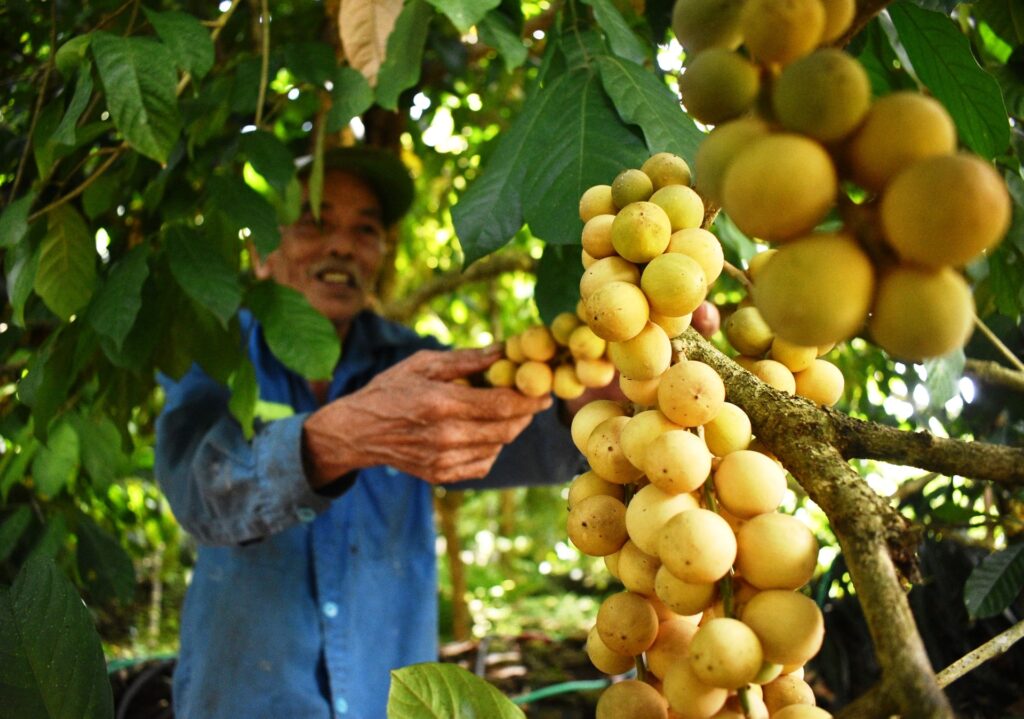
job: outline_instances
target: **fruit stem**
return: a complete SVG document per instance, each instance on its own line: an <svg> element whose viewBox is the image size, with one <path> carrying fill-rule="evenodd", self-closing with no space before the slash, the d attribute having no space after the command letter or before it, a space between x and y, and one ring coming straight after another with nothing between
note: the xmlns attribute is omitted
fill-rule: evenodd
<svg viewBox="0 0 1024 719"><path fill-rule="evenodd" d="M992 331L976 313L974 315L974 321L976 325L986 337L1014 367L1020 371L1024 372L1024 364Z"/></svg>

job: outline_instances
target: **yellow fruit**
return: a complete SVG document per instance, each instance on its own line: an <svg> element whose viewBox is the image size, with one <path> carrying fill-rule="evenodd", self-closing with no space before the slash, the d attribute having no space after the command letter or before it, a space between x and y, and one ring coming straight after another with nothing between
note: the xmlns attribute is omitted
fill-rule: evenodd
<svg viewBox="0 0 1024 719"><path fill-rule="evenodd" d="M584 226L581 239L583 250L595 259L607 257L614 255L615 251L611 241L611 226L616 216L611 214L603 214L592 217Z"/></svg>
<svg viewBox="0 0 1024 719"><path fill-rule="evenodd" d="M617 210L621 210L631 203L648 200L653 191L653 184L651 180L645 173L638 169L628 169L619 173L614 180L611 187L612 202Z"/></svg>
<svg viewBox="0 0 1024 719"><path fill-rule="evenodd" d="M657 553L663 564L674 576L690 583L706 583L718 581L729 572L737 555L737 541L728 523L717 514L708 510L698 508L684 511L674 516L665 523L659 534Z"/></svg>
<svg viewBox="0 0 1024 719"><path fill-rule="evenodd" d="M519 365L527 359L521 348L521 341L519 335L515 335L506 339L504 346L504 352L506 357Z"/></svg>
<svg viewBox="0 0 1024 719"><path fill-rule="evenodd" d="M634 667L635 661L632 656L619 654L608 648L601 639L595 625L588 634L586 645L586 652L592 664L600 671L606 674L615 675L624 673Z"/></svg>
<svg viewBox="0 0 1024 719"><path fill-rule="evenodd" d="M684 616L697 614L702 612L714 602L716 594L716 585L710 582L694 583L685 581L676 577L662 565L657 572L655 578L655 593L657 597L675 612Z"/></svg>
<svg viewBox="0 0 1024 719"><path fill-rule="evenodd" d="M786 129L807 135L824 143L835 142L845 137L858 127L868 110L871 100L871 88L867 73L856 59L836 48L822 48L788 65L772 86L772 103L777 119Z"/></svg>
<svg viewBox="0 0 1024 719"><path fill-rule="evenodd" d="M619 557L617 569L619 579L628 590L649 597L654 595L655 576L660 566L660 561L656 556L645 553L641 550L631 541L627 540L619 551Z"/></svg>
<svg viewBox="0 0 1024 719"><path fill-rule="evenodd" d="M569 336L568 343L570 352L575 359L599 359L605 354L607 342L593 333L589 326L583 325L573 329Z"/></svg>
<svg viewBox="0 0 1024 719"><path fill-rule="evenodd" d="M727 169L742 148L757 138L767 135L769 131L767 124L758 117L746 117L716 126L714 130L704 138L698 149L695 162L696 188L705 199L718 204L722 203L722 186Z"/></svg>
<svg viewBox="0 0 1024 719"><path fill-rule="evenodd" d="M577 376L574 367L569 364L561 364L555 369L552 382L552 391L555 396L564 400L575 399L581 396L587 387L581 382Z"/></svg>
<svg viewBox="0 0 1024 719"><path fill-rule="evenodd" d="M765 705L772 714L789 705L800 704L811 706L815 706L815 697L810 685L798 677L791 675L783 675L764 685L763 692Z"/></svg>
<svg viewBox="0 0 1024 719"><path fill-rule="evenodd" d="M643 458L643 469L650 482L666 492L675 494L691 492L701 487L711 472L712 456L702 439L691 432L681 429L663 432L649 443Z"/></svg>
<svg viewBox="0 0 1024 719"><path fill-rule="evenodd" d="M824 45L830 44L841 36L850 26L856 14L856 0L822 0L825 11L825 25L820 43Z"/></svg>
<svg viewBox="0 0 1024 719"><path fill-rule="evenodd" d="M973 155L962 153L957 155L937 156L919 160L894 178L883 193L880 215L884 234L889 243L903 259L931 267L962 266L983 252L995 246L1007 231L1011 217L1011 202L1006 186L998 172L987 162Z"/></svg>
<svg viewBox="0 0 1024 719"><path fill-rule="evenodd" d="M762 269L753 288L753 296L757 307L764 319L777 335L798 345L817 345L844 340L854 335L863 325L870 306L874 285L874 269L870 259L853 238L839 234L819 234L800 239L781 248Z"/></svg>
<svg viewBox="0 0 1024 719"><path fill-rule="evenodd" d="M519 366L515 375L515 385L520 392L531 397L540 397L551 392L553 384L553 374L551 368L544 362L528 360Z"/></svg>
<svg viewBox="0 0 1024 719"><path fill-rule="evenodd" d="M626 679L608 686L601 694L596 707L596 719L667 719L667 702L655 688L644 682L634 679Z"/></svg>
<svg viewBox="0 0 1024 719"><path fill-rule="evenodd" d="M676 0L673 10L672 21L672 28L677 39L690 56L712 47L737 48L743 40L740 28L740 14L744 0Z"/></svg>
<svg viewBox="0 0 1024 719"><path fill-rule="evenodd" d="M799 704L794 704L784 707L773 714L771 719L831 719L832 715L821 708Z"/></svg>
<svg viewBox="0 0 1024 719"><path fill-rule="evenodd" d="M575 329L581 326L582 322L573 312L561 312L552 321L550 327L551 334L557 343L561 346L568 346L570 336Z"/></svg>
<svg viewBox="0 0 1024 719"><path fill-rule="evenodd" d="M680 336L691 324L692 312L681 316L673 316L665 315L652 311L649 316L650 320L664 329L666 333L671 339Z"/></svg>
<svg viewBox="0 0 1024 719"><path fill-rule="evenodd" d="M545 363L553 357L557 349L557 344L549 329L541 324L527 328L520 334L520 348L527 359Z"/></svg>
<svg viewBox="0 0 1024 719"><path fill-rule="evenodd" d="M691 59L678 81L680 96L688 114L703 124L716 125L741 116L751 109L760 91L760 72L758 67L737 52L723 48L710 48Z"/></svg>
<svg viewBox="0 0 1024 719"><path fill-rule="evenodd" d="M703 222L705 208L700 196L690 187L683 185L670 185L656 191L649 200L663 209L669 218L672 233L689 228L699 228Z"/></svg>
<svg viewBox="0 0 1024 719"><path fill-rule="evenodd" d="M581 358L576 360L575 367L576 377L584 387L597 388L606 387L613 381L615 374L615 365L605 359L587 359Z"/></svg>
<svg viewBox="0 0 1024 719"><path fill-rule="evenodd" d="M610 496L598 494L582 499L570 509L567 522L567 535L574 545L582 552L590 556L604 556L619 550L628 538L624 521L626 508L622 501Z"/></svg>
<svg viewBox="0 0 1024 719"><path fill-rule="evenodd" d="M843 375L839 368L826 360L816 359L808 368L795 374L796 394L806 398L817 404L832 406L841 398L845 384Z"/></svg>
<svg viewBox="0 0 1024 719"><path fill-rule="evenodd" d="M706 274L700 264L694 259L682 253L665 253L657 256L648 263L641 276L640 286L647 298L651 309L659 314L676 317L690 314L700 306L707 294Z"/></svg>
<svg viewBox="0 0 1024 719"><path fill-rule="evenodd" d="M658 410L648 410L639 413L632 417L623 429L620 438L620 444L627 459L637 468L643 469L648 446L658 437L668 431L680 429L678 425L672 422Z"/></svg>
<svg viewBox="0 0 1024 719"><path fill-rule="evenodd" d="M581 250L581 264L584 270L589 269L597 260L592 256L585 250Z"/></svg>
<svg viewBox="0 0 1024 719"><path fill-rule="evenodd" d="M694 427L705 424L714 419L723 404L725 397L724 383L715 371L707 365L696 361L684 361L669 368L662 377L658 391L658 405L668 418L684 427Z"/></svg>
<svg viewBox="0 0 1024 719"><path fill-rule="evenodd" d="M631 203L623 208L614 218L611 228L611 242L616 252L625 259L635 263L645 263L664 252L671 234L671 221L663 208L653 202L642 201Z"/></svg>
<svg viewBox="0 0 1024 719"><path fill-rule="evenodd" d="M614 214L616 210L612 200L612 187L608 185L596 185L587 189L581 197L579 205L579 213L581 220L585 223L594 217L601 214Z"/></svg>
<svg viewBox="0 0 1024 719"><path fill-rule="evenodd" d="M768 513L755 516L741 527L736 536L737 547L736 567L746 581L759 589L785 589L794 590L806 584L812 576L817 563L818 543L812 532L799 520L792 516L779 513Z"/></svg>
<svg viewBox="0 0 1024 719"><path fill-rule="evenodd" d="M711 286L720 275L724 265L724 256L721 244L712 233L700 228L689 228L675 231L670 238L666 253L679 253L691 257L703 268L707 287Z"/></svg>
<svg viewBox="0 0 1024 719"><path fill-rule="evenodd" d="M746 46L754 58L763 63L786 64L809 53L819 44L825 27L825 10L821 0L747 0L741 14L741 28Z"/></svg>
<svg viewBox="0 0 1024 719"><path fill-rule="evenodd" d="M624 486L608 482L592 471L587 471L577 476L569 485L568 498L568 507L571 509L582 500L595 495L605 495L613 497L624 502Z"/></svg>
<svg viewBox="0 0 1024 719"><path fill-rule="evenodd" d="M787 484L785 471L773 460L762 454L748 450L740 450L729 454L722 459L714 474L714 485L719 502L728 511L737 517L747 519L776 509L785 495Z"/></svg>
<svg viewBox="0 0 1024 719"><path fill-rule="evenodd" d="M619 386L624 395L632 402L641 406L652 406L656 404L657 400L657 388L660 382L660 376L649 380L635 380L619 375Z"/></svg>
<svg viewBox="0 0 1024 719"><path fill-rule="evenodd" d="M666 523L673 517L682 512L697 508L697 502L691 494L669 494L652 484L648 484L638 491L629 502L626 515L626 526L630 538L645 553L657 555L660 533Z"/></svg>
<svg viewBox="0 0 1024 719"><path fill-rule="evenodd" d="M622 416L607 419L595 427L589 436L585 453L592 470L604 479L619 484L627 484L639 478L643 473L631 464L623 454L620 442L620 436L623 428L630 418Z"/></svg>
<svg viewBox="0 0 1024 719"><path fill-rule="evenodd" d="M751 282L756 283L761 270L778 251L777 249L766 249L753 256L748 262L747 274Z"/></svg>
<svg viewBox="0 0 1024 719"><path fill-rule="evenodd" d="M639 284L641 274L639 268L632 262L617 256L609 256L596 261L583 273L580 282L580 296L585 302L598 289L610 282L625 282L637 285Z"/></svg>
<svg viewBox="0 0 1024 719"><path fill-rule="evenodd" d="M920 159L932 156L953 154L956 150L956 131L954 123L946 110L938 101L917 92L901 91L884 96L873 103L861 126L848 142L845 153L847 164L855 181L868 190L879 192L899 172Z"/></svg>
<svg viewBox="0 0 1024 719"><path fill-rule="evenodd" d="M649 306L643 291L634 284L620 281L611 281L600 287L587 299L588 324L597 336L611 342L620 342L633 338L642 331L647 324L649 316Z"/></svg>
<svg viewBox="0 0 1024 719"><path fill-rule="evenodd" d="M518 364L506 358L503 358L498 360L488 368L485 375L488 382L491 386L498 387L511 387L515 385L515 376Z"/></svg>
<svg viewBox="0 0 1024 719"><path fill-rule="evenodd" d="M734 452L746 449L749 445L752 438L751 433L751 424L747 415L740 407L728 402L724 402L715 418L704 425L704 439L709 449L715 456L724 457Z"/></svg>
<svg viewBox="0 0 1024 719"><path fill-rule="evenodd" d="M835 202L838 186L836 171L828 154L820 144L805 136L788 133L779 133L755 139L741 148L725 172L722 188L722 206L740 229L750 236L773 241L784 241L810 231L823 219Z"/></svg>
<svg viewBox="0 0 1024 719"><path fill-rule="evenodd" d="M641 595L626 591L611 595L603 601L598 611L596 624L600 637L607 647L613 651L625 655L636 655L646 650L657 638L658 620L654 609L648 600Z"/></svg>
<svg viewBox="0 0 1024 719"><path fill-rule="evenodd" d="M942 356L965 345L974 328L974 303L970 288L960 274L948 267L933 270L907 265L894 268L881 278L868 327L871 338L893 357L915 362L928 358Z"/></svg>
<svg viewBox="0 0 1024 719"><path fill-rule="evenodd" d="M795 394L795 380L791 371L779 362L769 359L754 361L750 370L758 379L780 391L790 394Z"/></svg>
<svg viewBox="0 0 1024 719"><path fill-rule="evenodd" d="M697 677L704 683L726 689L735 690L751 682L760 670L763 660L761 645L754 632L741 621L730 618L716 618L701 627L691 641L689 662Z"/></svg>
<svg viewBox="0 0 1024 719"><path fill-rule="evenodd" d="M621 417L625 415L625 410L621 404L608 399L601 399L590 402L579 409L573 417L570 428L571 437L575 446L580 452L585 454L589 438L595 427L605 420L612 417Z"/></svg>
<svg viewBox="0 0 1024 719"><path fill-rule="evenodd" d="M643 163L640 169L650 178L655 191L670 185L690 185L691 179L691 171L685 160L677 155L667 152L661 152L653 155Z"/></svg>
<svg viewBox="0 0 1024 719"><path fill-rule="evenodd" d="M750 357L757 357L763 355L769 348L775 338L774 333L755 306L740 307L728 317L723 326L723 331L731 346L743 355Z"/></svg>
<svg viewBox="0 0 1024 719"><path fill-rule="evenodd" d="M777 590L767 590L758 593L748 601L741 614L743 622L750 627L759 638L766 660L778 664L804 664L817 654L822 644L824 636L824 622L822 613L815 602L807 596L793 591Z"/></svg>
<svg viewBox="0 0 1024 719"><path fill-rule="evenodd" d="M677 617L661 622L655 641L646 653L649 670L660 679L664 678L672 664L686 659L692 639L698 629L697 625L685 617Z"/></svg>
<svg viewBox="0 0 1024 719"><path fill-rule="evenodd" d="M663 692L677 719L709 719L723 707L728 696L728 690L708 685L699 679L688 661L673 663L668 669L663 680Z"/></svg>
<svg viewBox="0 0 1024 719"><path fill-rule="evenodd" d="M818 356L818 346L803 346L795 344L777 336L773 341L771 347L771 358L786 366L791 372L796 373L808 369Z"/></svg>

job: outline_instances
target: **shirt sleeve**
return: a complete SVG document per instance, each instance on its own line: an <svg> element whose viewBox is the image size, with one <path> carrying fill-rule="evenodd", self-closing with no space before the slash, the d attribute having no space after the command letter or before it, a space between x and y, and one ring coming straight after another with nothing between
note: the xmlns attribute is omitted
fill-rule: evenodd
<svg viewBox="0 0 1024 719"><path fill-rule="evenodd" d="M302 460L302 427L308 414L298 414L258 425L252 440L247 439L228 409L229 390L194 367L179 382L160 377L166 393L165 406L156 423L155 475L179 523L202 543L233 545L255 540L311 519L329 506L332 498L316 492L307 481Z"/></svg>

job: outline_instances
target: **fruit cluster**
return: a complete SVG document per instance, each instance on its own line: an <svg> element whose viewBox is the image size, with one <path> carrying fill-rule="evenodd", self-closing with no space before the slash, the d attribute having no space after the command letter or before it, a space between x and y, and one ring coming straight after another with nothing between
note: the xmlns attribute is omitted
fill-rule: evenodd
<svg viewBox="0 0 1024 719"><path fill-rule="evenodd" d="M914 361L947 353L965 344L974 326L973 295L958 269L997 244L1009 228L1011 204L999 172L980 158L957 150L956 127L937 101L917 92L896 92L873 101L868 74L854 57L828 45L845 33L854 16L854 0L676 0L673 29L687 52L687 66L678 83L688 113L714 127L695 157L696 187L704 199L719 205L747 235L782 246L762 269L752 297L765 321L780 338L805 347L845 341L866 326L870 338L895 357ZM839 220L830 232L815 230L838 207Z"/></svg>

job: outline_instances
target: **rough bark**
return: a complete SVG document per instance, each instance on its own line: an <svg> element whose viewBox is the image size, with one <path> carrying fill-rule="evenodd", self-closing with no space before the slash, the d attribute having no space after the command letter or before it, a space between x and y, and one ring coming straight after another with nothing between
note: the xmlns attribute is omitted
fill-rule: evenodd
<svg viewBox="0 0 1024 719"><path fill-rule="evenodd" d="M1024 392L1024 372L1008 368L996 362L972 359L967 359L964 368L964 373L985 384L999 386L1018 392Z"/></svg>

